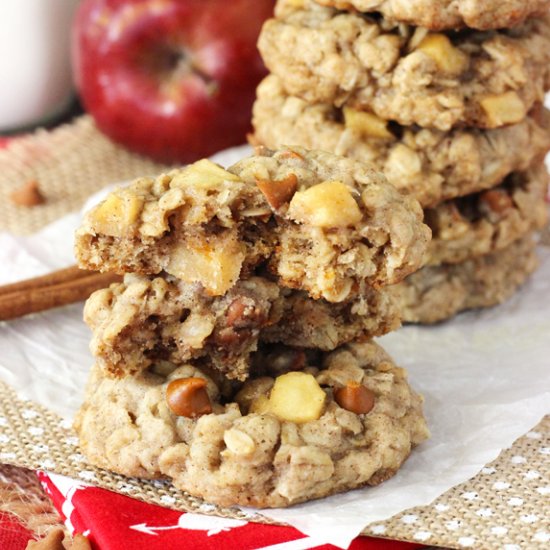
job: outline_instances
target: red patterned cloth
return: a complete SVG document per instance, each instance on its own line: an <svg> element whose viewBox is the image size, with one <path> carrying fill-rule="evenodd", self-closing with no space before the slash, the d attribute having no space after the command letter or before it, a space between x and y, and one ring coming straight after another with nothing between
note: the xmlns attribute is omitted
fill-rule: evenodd
<svg viewBox="0 0 550 550"><path fill-rule="evenodd" d="M29 540L33 539L33 533L24 527L14 515L6 512L0 512L0 549L5 550L25 550L26 547Z"/></svg>
<svg viewBox="0 0 550 550"><path fill-rule="evenodd" d="M183 513L146 503L106 490L88 486L61 476L38 473L39 477L45 490L73 533L82 533L88 536L95 550L125 550L130 549L165 550L188 548L207 550L217 550L224 548L239 550L303 550L307 549L336 550L335 546L320 543L313 538L307 537L294 528L259 524L192 513ZM415 544L364 537L359 537L351 543L350 550L414 550L424 546Z"/></svg>

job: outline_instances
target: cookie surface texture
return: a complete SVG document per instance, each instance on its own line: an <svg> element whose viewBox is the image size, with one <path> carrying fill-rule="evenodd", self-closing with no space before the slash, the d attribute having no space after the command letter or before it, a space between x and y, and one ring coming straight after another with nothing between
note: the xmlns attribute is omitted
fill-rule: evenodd
<svg viewBox="0 0 550 550"><path fill-rule="evenodd" d="M526 171L533 162L544 155L550 149L550 117L548 111L537 107L524 119L514 124L490 130L471 128L456 128L450 131L414 127L403 127L382 119L369 112L337 107L329 103L309 103L300 97L286 93L281 78L271 74L259 85L253 113L254 140L272 149L287 144L325 150L371 164L383 173L398 189L411 194L425 207L433 207L440 202L493 187L513 171Z"/></svg>
<svg viewBox="0 0 550 550"><path fill-rule="evenodd" d="M320 6L312 1L304 8L267 21L259 38L259 48L269 70L281 78L288 93L301 97L311 103L328 103L340 107L370 111L383 120L392 120L404 125L417 125L446 131L456 126L494 128L520 122L536 103L541 103L550 83L550 15L535 17L514 28L488 32L434 33L420 27L410 27L387 20Z"/></svg>
<svg viewBox="0 0 550 550"><path fill-rule="evenodd" d="M433 237L428 250L428 265L447 263L457 264L471 258L503 250L526 235L544 227L548 221L548 207L545 200L548 188L549 177L545 165L541 163L533 166L525 172L511 173L501 185L485 191L445 202L431 209L425 211L426 222L432 230Z"/></svg>
<svg viewBox="0 0 550 550"><path fill-rule="evenodd" d="M408 385L405 372L394 364L380 347L372 343L346 345L333 352L306 359L319 365L295 372L286 358L303 352L278 348L260 357L263 375L247 382L236 396L226 398L222 406L218 386L197 368L188 365L165 373L150 371L137 376L118 379L106 378L97 367L93 369L83 406L77 415L76 426L84 454L96 465L127 475L151 478L169 476L178 488L220 505L242 504L263 507L285 506L366 485L376 485L395 474L414 446L426 440L428 433L422 411L422 400ZM193 418L175 415L166 401L167 386L176 379L203 378L212 406L212 413ZM277 385L285 385L283 394L300 400L289 407L312 420L296 422L288 419L289 404L281 400ZM367 404L341 396L339 390L347 385L367 397ZM320 401L312 403L308 396L312 387L321 394Z"/></svg>
<svg viewBox="0 0 550 550"><path fill-rule="evenodd" d="M530 235L510 245L503 250L475 258L456 264L444 264L437 266L426 266L392 289L400 306L404 322L429 324L443 321L464 310L489 307L499 304L510 298L535 270L538 265L534 241Z"/></svg>
<svg viewBox="0 0 550 550"><path fill-rule="evenodd" d="M361 12L380 12L387 18L417 26L422 26L433 30L452 29L464 27L485 30L511 27L520 23L530 16L542 15L550 6L550 2L546 0L399 0L316 0L320 4L330 6L345 10L352 7Z"/></svg>

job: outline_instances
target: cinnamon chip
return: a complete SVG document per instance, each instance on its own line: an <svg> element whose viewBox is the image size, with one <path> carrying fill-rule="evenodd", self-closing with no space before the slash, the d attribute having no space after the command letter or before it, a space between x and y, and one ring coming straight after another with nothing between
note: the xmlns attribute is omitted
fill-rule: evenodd
<svg viewBox="0 0 550 550"><path fill-rule="evenodd" d="M281 180L277 180L273 181L269 180L258 180L257 185L266 198L270 206L276 210L280 208L284 204L290 201L296 190L298 181L296 175L291 173L285 178Z"/></svg>
<svg viewBox="0 0 550 550"><path fill-rule="evenodd" d="M30 208L45 203L46 201L39 188L38 182L35 180L30 180L11 193L10 197L13 203L17 205Z"/></svg>
<svg viewBox="0 0 550 550"><path fill-rule="evenodd" d="M166 397L168 405L172 412L176 415L191 418L211 413L212 409L211 403L206 388L206 381L202 378L191 377L187 378L181 378L171 381L168 385L166 391Z"/></svg>
<svg viewBox="0 0 550 550"><path fill-rule="evenodd" d="M334 395L336 402L343 408L356 414L366 414L371 411L375 404L375 396L373 392L361 384L353 381L349 381L346 386L335 390Z"/></svg>

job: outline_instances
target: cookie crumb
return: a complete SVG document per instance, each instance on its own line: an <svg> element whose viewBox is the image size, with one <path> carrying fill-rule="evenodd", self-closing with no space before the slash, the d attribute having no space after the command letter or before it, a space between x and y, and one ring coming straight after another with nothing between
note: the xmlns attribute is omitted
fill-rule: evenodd
<svg viewBox="0 0 550 550"><path fill-rule="evenodd" d="M20 206L31 208L38 205L44 204L46 200L39 188L39 183L35 180L29 180L9 195L13 203Z"/></svg>

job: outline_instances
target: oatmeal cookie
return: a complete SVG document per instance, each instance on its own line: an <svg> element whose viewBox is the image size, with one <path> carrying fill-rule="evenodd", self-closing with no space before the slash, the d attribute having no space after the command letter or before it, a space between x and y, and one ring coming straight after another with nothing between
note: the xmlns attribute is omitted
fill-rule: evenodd
<svg viewBox="0 0 550 550"><path fill-rule="evenodd" d="M320 4L331 6L344 10L355 9L362 12L379 12L386 18L413 25L425 27L432 30L453 29L465 27L483 30L513 27L529 17L544 14L550 5L550 1L546 0L395 0L315 0ZM297 0L292 0L295 5Z"/></svg>
<svg viewBox="0 0 550 550"><path fill-rule="evenodd" d="M166 361L180 365L194 359L231 379L244 380L248 377L251 353L257 350L259 341L275 342L328 351L350 341L384 334L399 327L398 311L390 293L385 290L378 291L367 287L353 301L331 304L325 300L312 300L305 292L281 288L264 277L254 277L239 281L222 297L211 297L198 285L190 285L170 276L151 276L126 275L123 282L95 292L87 301L84 311L84 320L94 332L90 347L98 366L111 376L120 377L136 374L159 362Z"/></svg>
<svg viewBox="0 0 550 550"><path fill-rule="evenodd" d="M76 236L76 256L81 266L104 271L131 272L153 275L164 271L188 283L200 283L211 296L222 296L241 278L247 277L258 264L267 263L280 285L307 291L312 297L337 302L349 299L366 283L378 286L397 282L420 266L431 232L422 222L422 210L415 198L402 196L382 175L364 164L328 153L297 148L286 148L278 151L263 150L225 170L207 159L157 178L143 178L126 188L115 191L102 203L89 212Z"/></svg>
<svg viewBox="0 0 550 550"><path fill-rule="evenodd" d="M471 259L459 264L445 264L438 266L426 266L391 289L397 300L401 305L404 322L430 324L445 320L463 310L493 306L503 302L513 295L538 265L534 244L531 235L515 242L505 249L494 253Z"/></svg>
<svg viewBox="0 0 550 550"><path fill-rule="evenodd" d="M75 424L82 451L93 464L125 475L152 478L168 476L178 488L210 502L225 506L237 504L262 507L280 507L367 485L375 485L394 475L414 447L429 437L422 411L422 400L408 385L405 371L395 366L387 354L375 343L346 345L333 352L309 358L303 371L285 372L293 366L287 361L289 353L300 354L289 349L263 350L264 375L244 384L238 393L221 403L219 389L214 381L194 366L186 365L169 372L156 373L154 368L135 377L116 379L105 377L100 368L93 368L83 405L77 415Z"/></svg>
<svg viewBox="0 0 550 550"><path fill-rule="evenodd" d="M268 69L280 77L288 93L299 96L312 103L322 102L359 110L368 110L384 120L394 120L403 125L415 124L446 131L455 126L464 125L486 128L494 128L521 121L535 104L543 101L545 90L550 87L550 15L530 19L520 26L500 31L471 31L443 34L354 13L346 13L320 6L313 1L305 8L266 22L259 39L259 47Z"/></svg>
<svg viewBox="0 0 550 550"><path fill-rule="evenodd" d="M313 149L320 149L368 163L381 170L391 183L401 190L412 194L425 207L431 207L443 201L493 187L504 179L511 172L525 170L550 149L550 113L537 105L526 118L515 124L490 130L470 128L454 129L448 132L414 126L404 127L380 119L371 113L336 107L328 103L311 104L301 98L287 94L280 79L275 75L270 75L259 85L253 113L254 141L272 148L293 144Z"/></svg>
<svg viewBox="0 0 550 550"><path fill-rule="evenodd" d="M433 237L428 250L428 264L433 265L444 263L459 263L476 256L480 256L506 248L513 242L534 231L542 229L548 221L548 206L545 201L549 179L547 169L542 162L523 172L511 173L502 184L486 191L445 202L434 208L425 210L425 220L432 230Z"/></svg>

